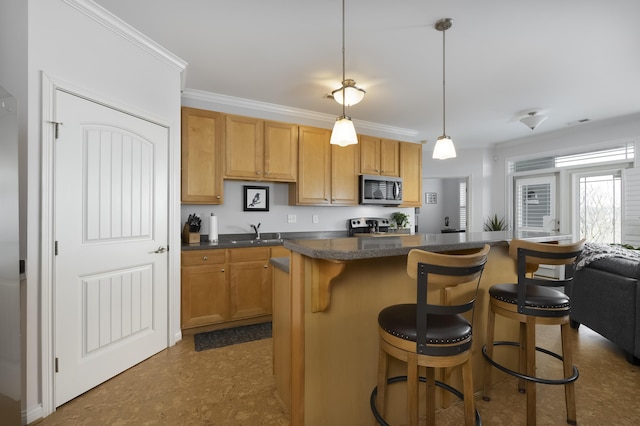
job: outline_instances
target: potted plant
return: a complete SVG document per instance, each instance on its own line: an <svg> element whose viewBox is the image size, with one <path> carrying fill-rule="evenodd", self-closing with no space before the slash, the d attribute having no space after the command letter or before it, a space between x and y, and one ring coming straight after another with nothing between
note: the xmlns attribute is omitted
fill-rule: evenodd
<svg viewBox="0 0 640 426"><path fill-rule="evenodd" d="M392 213L390 218L391 222L396 224L396 228L399 229L403 229L407 226L409 221L409 217L407 214L400 212L395 212L393 213Z"/></svg>
<svg viewBox="0 0 640 426"><path fill-rule="evenodd" d="M495 216L487 218L484 224L484 231L504 231L508 229L508 226L504 218L498 218L497 214L493 214Z"/></svg>

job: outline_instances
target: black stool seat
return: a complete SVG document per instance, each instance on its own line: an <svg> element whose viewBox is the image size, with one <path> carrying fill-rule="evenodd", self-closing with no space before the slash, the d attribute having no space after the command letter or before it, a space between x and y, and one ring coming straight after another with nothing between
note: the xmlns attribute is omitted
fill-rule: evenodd
<svg viewBox="0 0 640 426"><path fill-rule="evenodd" d="M569 309L570 305L570 300L568 296L562 292L553 288L533 285L527 285L524 302L527 307L547 309ZM492 286L489 290L490 296L504 302L512 304L518 304L518 284L498 284Z"/></svg>
<svg viewBox="0 0 640 426"><path fill-rule="evenodd" d="M426 343L430 345L459 343L470 338L472 334L472 328L470 323L461 315L437 315L429 314L427 318L428 327L426 331ZM417 319L417 311L416 304L401 304L387 307L379 313L378 320L380 327L390 334L397 337L414 342L417 341L417 331L416 327Z"/></svg>

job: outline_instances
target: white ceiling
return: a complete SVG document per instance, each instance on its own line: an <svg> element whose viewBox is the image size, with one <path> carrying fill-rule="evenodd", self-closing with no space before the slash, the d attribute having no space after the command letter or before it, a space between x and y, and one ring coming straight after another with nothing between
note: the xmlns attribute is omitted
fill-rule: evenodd
<svg viewBox="0 0 640 426"><path fill-rule="evenodd" d="M535 134L564 128L586 118L595 121L640 112L640 0L548 0L526 1L500 0L346 0L346 75L367 91L364 101L348 110L357 127L367 122L401 129L405 140L433 142L442 132L442 34L433 27L438 18L451 17L455 23L446 33L446 129L458 148L482 147L494 143L530 136L533 132L517 120L529 111L538 109L550 117L535 130ZM341 0L94 0L188 63L186 88L338 116L342 106L323 96L340 86L342 78Z"/></svg>

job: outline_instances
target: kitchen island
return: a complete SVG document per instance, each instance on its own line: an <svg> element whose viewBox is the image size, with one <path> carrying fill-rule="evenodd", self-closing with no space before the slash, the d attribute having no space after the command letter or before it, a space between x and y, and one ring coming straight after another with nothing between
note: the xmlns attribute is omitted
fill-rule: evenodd
<svg viewBox="0 0 640 426"><path fill-rule="evenodd" d="M290 412L291 425L350 425L373 424L374 420L369 407L369 397L376 383L378 352L377 314L385 307L394 304L415 302L416 284L406 275L406 257L410 250L416 248L435 252L458 253L481 248L485 244L492 245L479 289L474 318L473 365L475 390L480 390L483 365L481 347L485 340L489 286L502 282L516 282L515 262L508 256L508 242L515 236L507 232L424 234L395 236L391 235L313 240L285 240L284 246L291 251L288 275L274 283L274 360L277 389ZM404 385L390 387L387 406L391 425L401 422L404 415ZM498 320L496 327L498 339L517 340L518 324ZM571 236L537 232L516 235L516 237L541 242L569 240ZM428 294L446 303L455 302L464 290L452 288ZM439 373L438 379L459 388L461 380L459 370L454 368ZM404 375L406 370L404 364L390 361L391 375ZM439 406L446 406L453 401L447 392L436 396ZM507 365L516 366L515 361L501 360ZM286 325L276 329L275 323ZM495 380L500 380L501 376L494 374Z"/></svg>

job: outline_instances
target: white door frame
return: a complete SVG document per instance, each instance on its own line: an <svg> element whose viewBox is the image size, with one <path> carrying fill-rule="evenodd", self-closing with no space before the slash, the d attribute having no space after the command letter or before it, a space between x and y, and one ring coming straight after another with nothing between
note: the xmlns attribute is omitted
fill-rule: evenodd
<svg viewBox="0 0 640 426"><path fill-rule="evenodd" d="M45 417L55 411L54 384L55 369L54 364L54 294L53 290L54 278L54 261L53 182L55 130L55 92L60 90L115 109L151 122L167 128L169 132L169 142L168 247L168 330L167 345L172 346L181 339L179 320L180 280L180 249L181 245L179 225L180 220L180 134L179 121L170 122L105 97L56 79L42 73L41 79L42 87L42 121L41 125L42 143L42 161L41 165L42 177L41 208L41 259L40 269L41 273L40 330L41 369L40 378L42 397L42 416Z"/></svg>

